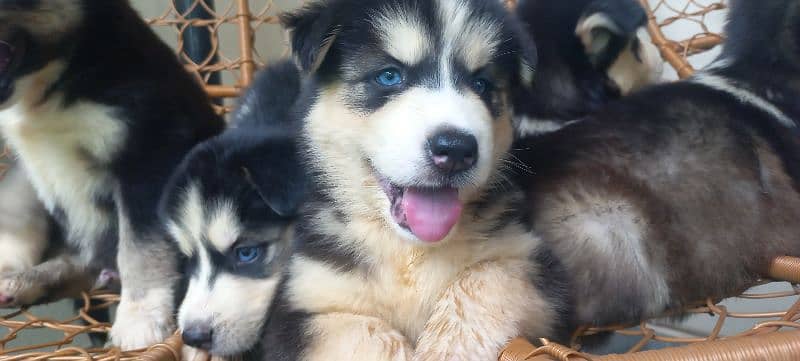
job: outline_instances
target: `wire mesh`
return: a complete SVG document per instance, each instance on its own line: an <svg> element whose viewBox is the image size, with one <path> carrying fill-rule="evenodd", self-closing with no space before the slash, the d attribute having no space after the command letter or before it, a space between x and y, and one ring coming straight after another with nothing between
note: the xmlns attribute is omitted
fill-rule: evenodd
<svg viewBox="0 0 800 361"><path fill-rule="evenodd" d="M727 8L726 1L710 0L639 0L648 13L649 23L648 30L654 43L659 49L663 58L672 66L682 79L689 76L696 70L689 58L709 52L723 42L722 29Z"/></svg>
<svg viewBox="0 0 800 361"><path fill-rule="evenodd" d="M119 296L108 293L97 293L92 295L84 294L81 307L74 315L61 319L42 317L28 309L10 310L4 314L0 314L0 361L25 360L29 361L46 360L64 361L85 360L107 361L114 360L126 361L133 360L174 361L180 360L180 342L176 337L144 350L122 352L117 348L104 349L83 348L76 346L76 340L81 337L86 337L92 333L106 334L112 325L98 321L91 316L92 312L99 310L107 310L119 301ZM40 343L30 343L31 340L44 338L48 340Z"/></svg>
<svg viewBox="0 0 800 361"><path fill-rule="evenodd" d="M210 96L217 99L234 98L249 85L256 70L278 56L287 55L286 43L277 16L282 11L301 5L301 0L173 0L158 2L164 4L163 9L152 8L152 3L142 6L140 10L157 33L170 42L189 71L204 83ZM190 34L206 39L209 43L199 45L191 40ZM230 103L220 102L220 112L230 112Z"/></svg>

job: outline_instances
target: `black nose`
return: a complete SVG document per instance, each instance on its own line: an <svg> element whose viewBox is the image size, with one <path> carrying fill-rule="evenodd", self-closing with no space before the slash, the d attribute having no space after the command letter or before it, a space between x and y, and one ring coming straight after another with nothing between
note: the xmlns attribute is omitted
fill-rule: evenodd
<svg viewBox="0 0 800 361"><path fill-rule="evenodd" d="M183 330L182 337L184 344L193 347L205 350L210 350L212 346L212 341L213 333L210 327L203 325L193 325Z"/></svg>
<svg viewBox="0 0 800 361"><path fill-rule="evenodd" d="M477 161L478 155L478 144L477 140L473 135L465 133L461 131L449 129L441 131L429 139L428 145L432 161L435 166L445 172L450 173L456 173L465 171L471 169Z"/></svg>

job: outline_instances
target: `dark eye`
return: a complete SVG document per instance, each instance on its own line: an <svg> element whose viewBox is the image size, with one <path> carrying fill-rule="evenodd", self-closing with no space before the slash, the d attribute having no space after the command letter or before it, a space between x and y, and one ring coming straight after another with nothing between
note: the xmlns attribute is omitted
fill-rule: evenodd
<svg viewBox="0 0 800 361"><path fill-rule="evenodd" d="M483 78L477 78L472 80L472 82L471 86L473 90L474 91L479 95L484 95L489 89L491 85L490 85L489 81Z"/></svg>
<svg viewBox="0 0 800 361"><path fill-rule="evenodd" d="M264 250L263 247L257 246L247 246L245 247L239 247L235 249L235 256L237 261L242 264L249 264L254 262L258 260L262 255Z"/></svg>
<svg viewBox="0 0 800 361"><path fill-rule="evenodd" d="M402 83L403 79L402 74L400 70L395 68L388 68L380 71L375 80L378 84L384 86L389 87L398 85Z"/></svg>

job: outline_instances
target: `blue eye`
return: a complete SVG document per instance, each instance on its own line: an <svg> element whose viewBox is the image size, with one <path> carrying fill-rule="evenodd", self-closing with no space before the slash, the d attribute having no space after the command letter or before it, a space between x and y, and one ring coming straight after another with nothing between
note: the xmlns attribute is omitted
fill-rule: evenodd
<svg viewBox="0 0 800 361"><path fill-rule="evenodd" d="M484 95L489 89L490 85L487 79L478 78L473 80L471 85L474 91L479 95Z"/></svg>
<svg viewBox="0 0 800 361"><path fill-rule="evenodd" d="M252 263L259 259L262 255L263 251L262 247L254 246L250 247L239 247L235 249L235 254L236 258L239 263L247 264Z"/></svg>
<svg viewBox="0 0 800 361"><path fill-rule="evenodd" d="M375 79L377 83L383 86L389 87L398 85L403 82L403 78L401 73L399 69L393 68L389 68L381 71Z"/></svg>

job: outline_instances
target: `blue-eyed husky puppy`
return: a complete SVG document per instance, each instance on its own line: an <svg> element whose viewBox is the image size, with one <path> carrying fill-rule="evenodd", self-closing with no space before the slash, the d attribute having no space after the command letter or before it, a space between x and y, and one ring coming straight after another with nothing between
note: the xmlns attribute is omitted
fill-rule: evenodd
<svg viewBox="0 0 800 361"><path fill-rule="evenodd" d="M302 153L313 175L313 189L296 229L297 245L270 316L261 353L266 360L493 360L508 340L519 335L557 337L570 323L561 317L569 301L560 286L557 265L534 235L519 208L522 194L504 179L504 171L515 166L508 154L513 137L511 94L515 89L531 86L535 56L521 28L499 1L465 0L333 0L309 2L302 10L282 17L290 31L293 53L309 79L310 106L305 107Z"/></svg>
<svg viewBox="0 0 800 361"><path fill-rule="evenodd" d="M125 0L52 0L30 1L0 0L0 129L27 173L39 198L64 231L66 251L27 270L0 274L0 284L15 285L1 290L3 298L15 304L35 302L18 296L29 294L29 287L57 287L67 282L66 276L75 271L97 276L103 269L118 269L122 283L121 300L111 335L114 343L125 349L141 348L160 341L173 332L175 285L179 278L175 252L165 236L155 215L162 188L177 165L194 145L220 132L225 124L214 112L200 84L186 72L170 48L163 44Z"/></svg>
<svg viewBox="0 0 800 361"><path fill-rule="evenodd" d="M292 62L286 61L269 67L258 76L253 86L248 90L234 115L231 127L222 134L203 143L191 152L178 170L166 191L161 215L186 259L185 275L188 279L188 290L178 311L178 325L182 332L184 343L217 356L258 355L254 350L259 340L277 286L291 248L292 228L299 207L306 193L306 177L297 153L297 120L291 109L299 96L301 83L298 69Z"/></svg>

